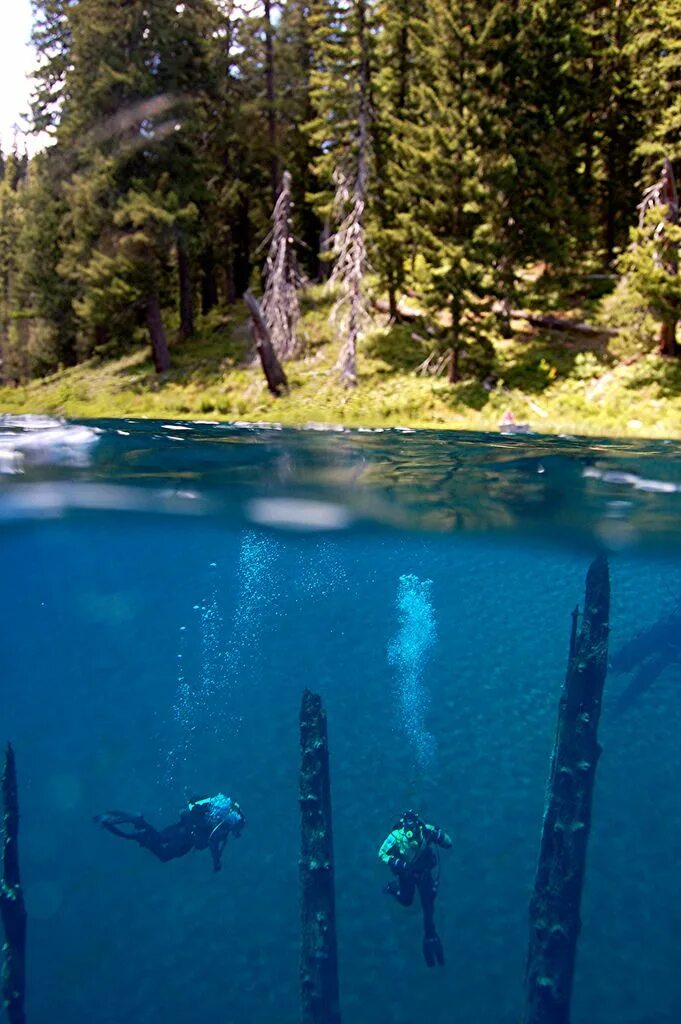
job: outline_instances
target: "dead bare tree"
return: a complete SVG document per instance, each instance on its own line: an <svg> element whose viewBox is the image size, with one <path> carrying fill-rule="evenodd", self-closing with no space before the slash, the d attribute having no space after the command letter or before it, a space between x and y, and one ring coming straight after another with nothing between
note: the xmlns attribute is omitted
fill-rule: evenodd
<svg viewBox="0 0 681 1024"><path fill-rule="evenodd" d="M650 210L665 210L655 227L653 237L660 242L661 250L667 224L679 224L679 199L672 164L669 159L665 159L660 178L644 192L642 200L638 207L639 215L639 227L644 227ZM659 339L659 351L661 355L676 356L678 352L676 340L676 318L667 316L661 323ZM678 275L678 257L673 250L664 257L658 254L656 261L670 276Z"/></svg>
<svg viewBox="0 0 681 1024"><path fill-rule="evenodd" d="M282 177L281 189L272 214L273 225L265 270L265 289L261 306L262 312L269 329L272 345L278 357L282 360L293 358L297 353L298 344L296 332L300 313L298 294L300 279L296 258L291 223L292 194L291 193L291 174L286 170Z"/></svg>
<svg viewBox="0 0 681 1024"><path fill-rule="evenodd" d="M356 360L357 344L367 313L362 285L366 264L366 255L364 221L364 202L356 185L352 185L339 167L334 176L336 187L336 210L349 207L350 212L346 215L333 239L333 268L329 281L329 287L338 291L338 298L333 308L332 317L338 320L344 339L337 364L343 384L347 387L354 387L357 382Z"/></svg>
<svg viewBox="0 0 681 1024"><path fill-rule="evenodd" d="M348 388L357 384L356 356L358 340L367 312L362 286L367 264L365 229L365 211L367 195L369 151L369 66L365 0L357 0L358 33L360 54L356 156L356 172L350 176L340 167L335 170L334 181L336 186L335 209L338 217L342 211L347 211L333 239L334 266L329 281L329 286L339 289L340 297L334 308L334 315L342 309L347 312L342 321L342 329L345 336L337 364L343 384Z"/></svg>

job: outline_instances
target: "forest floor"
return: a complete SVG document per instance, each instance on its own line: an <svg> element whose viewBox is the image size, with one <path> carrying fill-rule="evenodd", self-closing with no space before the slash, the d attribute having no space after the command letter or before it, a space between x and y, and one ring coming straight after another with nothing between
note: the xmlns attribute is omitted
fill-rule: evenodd
<svg viewBox="0 0 681 1024"><path fill-rule="evenodd" d="M155 374L147 345L125 353L105 352L77 366L21 386L0 388L0 412L49 414L81 419L119 417L272 421L290 425L321 423L371 427L402 426L421 428L497 431L506 412L538 433L681 438L681 360L665 360L650 351L651 342L642 347L606 335L535 329L522 320L514 320L512 338L494 338L495 360L488 373L450 385L445 377L417 373L433 346L418 323L386 326L386 314L377 314L358 351L358 387L347 391L340 386L335 368L339 347L329 316L331 301L318 286L305 294L300 332L302 357L285 364L290 387L288 395L274 398L267 390L258 360L254 358L245 309L239 305L228 313L206 317L195 339L172 346L172 370L160 377ZM569 308L554 309L546 293L532 308L587 320L596 307L576 300Z"/></svg>

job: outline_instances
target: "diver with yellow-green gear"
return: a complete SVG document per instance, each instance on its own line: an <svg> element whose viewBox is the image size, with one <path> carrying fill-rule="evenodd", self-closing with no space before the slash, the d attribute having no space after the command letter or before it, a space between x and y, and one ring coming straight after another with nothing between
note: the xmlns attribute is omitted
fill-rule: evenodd
<svg viewBox="0 0 681 1024"><path fill-rule="evenodd" d="M450 848L453 841L442 829L423 821L416 810L410 809L404 812L380 848L378 856L397 877L384 887L384 892L395 897L401 905L410 906L418 889L422 905L424 926L423 952L427 966L444 965L444 951L434 923L434 904L438 886L438 881L433 872L438 864L438 857L433 847Z"/></svg>

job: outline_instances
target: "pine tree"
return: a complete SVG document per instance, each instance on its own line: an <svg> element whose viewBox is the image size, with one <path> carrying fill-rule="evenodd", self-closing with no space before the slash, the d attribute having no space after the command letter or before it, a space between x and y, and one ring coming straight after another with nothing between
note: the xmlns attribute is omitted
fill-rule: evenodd
<svg viewBox="0 0 681 1024"><path fill-rule="evenodd" d="M275 72L277 87L276 106L278 118L281 161L291 171L292 185L292 216L295 234L301 244L298 253L301 265L306 268L313 278L318 278L321 270L319 256L322 239L322 224L314 206L305 198L317 188L312 166L320 152L319 146L313 143L305 127L314 117L310 84L310 74L313 61L310 21L311 4L306 0L288 0L283 8L275 39Z"/></svg>
<svg viewBox="0 0 681 1024"><path fill-rule="evenodd" d="M631 6L629 13L629 34L628 51L635 76L634 85L637 98L641 106L641 129L638 145L639 152L645 162L645 170L649 174L668 158L676 165L681 161L681 21L676 0L637 0Z"/></svg>
<svg viewBox="0 0 681 1024"><path fill-rule="evenodd" d="M459 377L459 354L468 342L481 338L477 325L481 291L488 262L488 246L482 233L484 193L482 181L480 110L477 103L476 80L478 62L477 5L467 0L450 3L445 0L427 0L416 26L415 45L416 78L410 130L401 143L405 196L401 218L405 235L411 237L419 283L432 312L448 311L449 323L442 340L449 353L449 380L454 383Z"/></svg>
<svg viewBox="0 0 681 1024"><path fill-rule="evenodd" d="M9 350L10 328L16 284L15 280L16 274L18 242L21 222L21 211L20 198L14 185L13 162L11 156L7 161L3 161L2 173L0 177L0 381L11 379L12 369Z"/></svg>
<svg viewBox="0 0 681 1024"><path fill-rule="evenodd" d="M403 231L403 223L397 214L405 212L404 170L399 158L410 129L410 107L414 74L414 52L416 0L397 0L379 3L376 20L378 24L375 61L377 70L374 76L375 89L373 94L372 145L375 161L373 216L368 239L371 264L388 293L389 309L391 320L399 319L397 298L405 279L405 265L410 241Z"/></svg>
<svg viewBox="0 0 681 1024"><path fill-rule="evenodd" d="M35 132L49 131L53 135L60 118L62 99L70 60L71 42L71 19L77 0L32 0L33 23L32 43L39 57L38 65L34 77L36 84L32 100L32 122Z"/></svg>

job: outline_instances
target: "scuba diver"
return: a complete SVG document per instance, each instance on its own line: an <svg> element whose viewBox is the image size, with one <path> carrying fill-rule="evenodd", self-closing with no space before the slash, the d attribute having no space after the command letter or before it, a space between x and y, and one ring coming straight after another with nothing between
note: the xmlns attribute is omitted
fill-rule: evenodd
<svg viewBox="0 0 681 1024"><path fill-rule="evenodd" d="M229 835L238 838L245 823L245 817L238 803L220 793L212 797L192 799L181 813L179 821L159 831L147 822L142 815L116 811L112 811L94 817L94 822L113 834L124 839L132 840L148 850L161 861L166 862L183 856L193 849L202 850L209 848L212 858L214 871L221 870L221 857Z"/></svg>
<svg viewBox="0 0 681 1024"><path fill-rule="evenodd" d="M384 887L384 892L395 897L401 905L411 906L417 888L422 904L424 927L423 951L427 966L432 967L437 963L444 966L444 951L434 923L434 905L439 879L433 873L433 869L439 865L439 858L432 846L437 846L447 849L452 846L452 839L441 829L423 821L415 810L410 809L405 811L379 850L379 858L390 867L396 878Z"/></svg>

